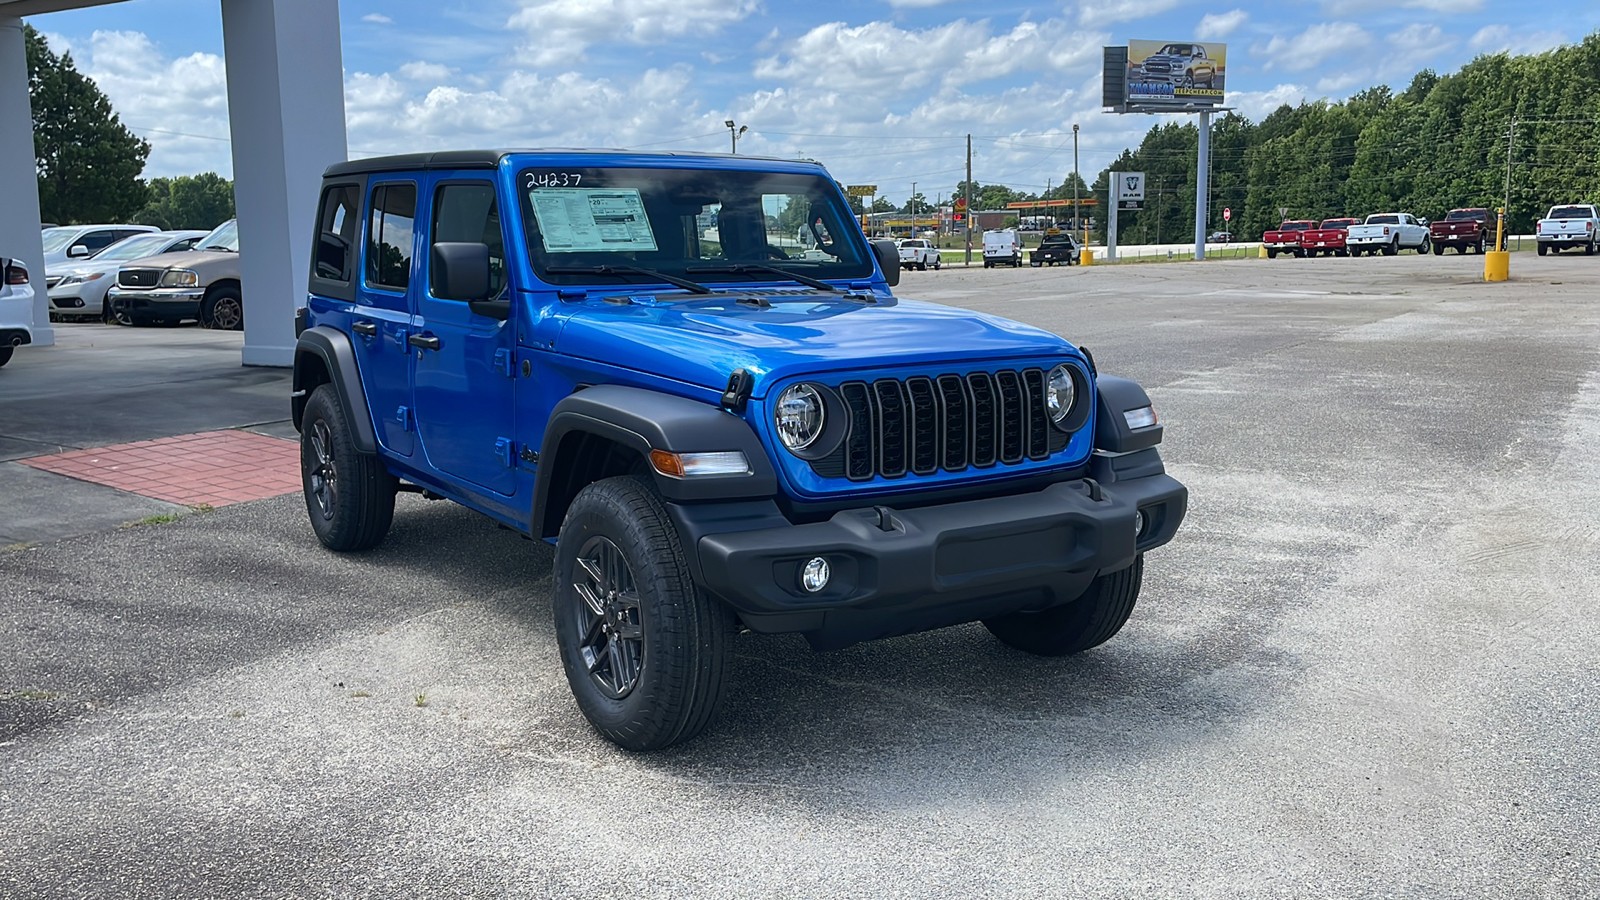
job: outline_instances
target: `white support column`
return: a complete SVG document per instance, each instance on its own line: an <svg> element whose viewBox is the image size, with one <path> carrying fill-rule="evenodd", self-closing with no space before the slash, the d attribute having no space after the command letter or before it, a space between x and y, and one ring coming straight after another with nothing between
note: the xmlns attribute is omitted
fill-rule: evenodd
<svg viewBox="0 0 1600 900"><path fill-rule="evenodd" d="M35 299L31 332L34 347L54 344L54 332L49 320L42 245L40 237L40 213L25 46L21 18L0 16L0 186L0 257L19 258L27 266L35 291Z"/></svg>
<svg viewBox="0 0 1600 900"><path fill-rule="evenodd" d="M237 207L240 231L242 292L246 303L244 365L291 366L295 340L293 321L296 310L304 305L320 177L326 166L347 159L339 17L337 0L221 0Z"/></svg>

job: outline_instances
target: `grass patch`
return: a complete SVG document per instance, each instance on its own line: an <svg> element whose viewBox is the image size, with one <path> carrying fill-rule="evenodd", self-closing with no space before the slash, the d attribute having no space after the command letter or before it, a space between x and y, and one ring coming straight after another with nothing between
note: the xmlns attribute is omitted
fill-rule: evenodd
<svg viewBox="0 0 1600 900"><path fill-rule="evenodd" d="M119 527L128 528L166 524L177 521L192 514L200 514L214 512L214 507L204 503L187 506L186 511L166 513L153 515L134 521L126 523Z"/></svg>
<svg viewBox="0 0 1600 900"><path fill-rule="evenodd" d="M427 700L425 694L417 694L415 700L415 706L419 708L425 708L427 705Z"/></svg>
<svg viewBox="0 0 1600 900"><path fill-rule="evenodd" d="M373 695L366 691L354 691L349 695L353 698L369 698Z"/></svg>
<svg viewBox="0 0 1600 900"><path fill-rule="evenodd" d="M38 546L37 542L17 542L0 548L0 552L19 552L29 550Z"/></svg>
<svg viewBox="0 0 1600 900"><path fill-rule="evenodd" d="M35 689L28 689L24 690L0 692L0 702L18 701L33 702L48 701L58 699L60 695L54 692Z"/></svg>

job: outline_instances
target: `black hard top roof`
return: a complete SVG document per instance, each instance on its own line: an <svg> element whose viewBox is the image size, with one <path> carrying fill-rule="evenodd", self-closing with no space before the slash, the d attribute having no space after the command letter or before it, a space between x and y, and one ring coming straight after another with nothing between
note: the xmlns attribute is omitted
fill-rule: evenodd
<svg viewBox="0 0 1600 900"><path fill-rule="evenodd" d="M700 152L669 152L584 148L523 148L517 149L460 150L382 156L337 163L325 169L324 177L331 177L378 172L432 170L437 169L494 169L505 156L519 154L592 154L598 157L643 156L711 159L715 158L743 161L758 160L791 164L810 161Z"/></svg>

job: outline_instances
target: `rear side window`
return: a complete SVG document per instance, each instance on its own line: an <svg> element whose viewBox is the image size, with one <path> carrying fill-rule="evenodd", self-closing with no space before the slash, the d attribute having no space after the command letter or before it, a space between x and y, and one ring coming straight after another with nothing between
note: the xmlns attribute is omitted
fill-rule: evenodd
<svg viewBox="0 0 1600 900"><path fill-rule="evenodd" d="M366 256L366 280L369 286L404 290L408 287L413 251L414 220L416 201L416 186L411 183L390 183L375 186L372 190L368 224Z"/></svg>
<svg viewBox="0 0 1600 900"><path fill-rule="evenodd" d="M353 276L354 245L359 229L359 214L360 192L358 184L333 186L324 191L318 218L318 240L316 252L315 269L317 277L342 282L349 282Z"/></svg>
<svg viewBox="0 0 1600 900"><path fill-rule="evenodd" d="M436 191L433 213L431 243L483 243L489 248L491 296L498 295L506 282L505 254L494 186L486 182L455 182L441 184Z"/></svg>
<svg viewBox="0 0 1600 900"><path fill-rule="evenodd" d="M110 230L92 231L75 242L86 247L91 254L103 249L120 238L119 232Z"/></svg>

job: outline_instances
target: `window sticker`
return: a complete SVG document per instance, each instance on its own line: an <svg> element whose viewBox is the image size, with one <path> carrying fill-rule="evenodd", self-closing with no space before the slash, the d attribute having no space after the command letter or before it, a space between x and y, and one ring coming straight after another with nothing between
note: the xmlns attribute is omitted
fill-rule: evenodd
<svg viewBox="0 0 1600 900"><path fill-rule="evenodd" d="M544 189L530 190L529 196L546 252L621 251L656 251L657 245L647 217L639 190L627 188Z"/></svg>

